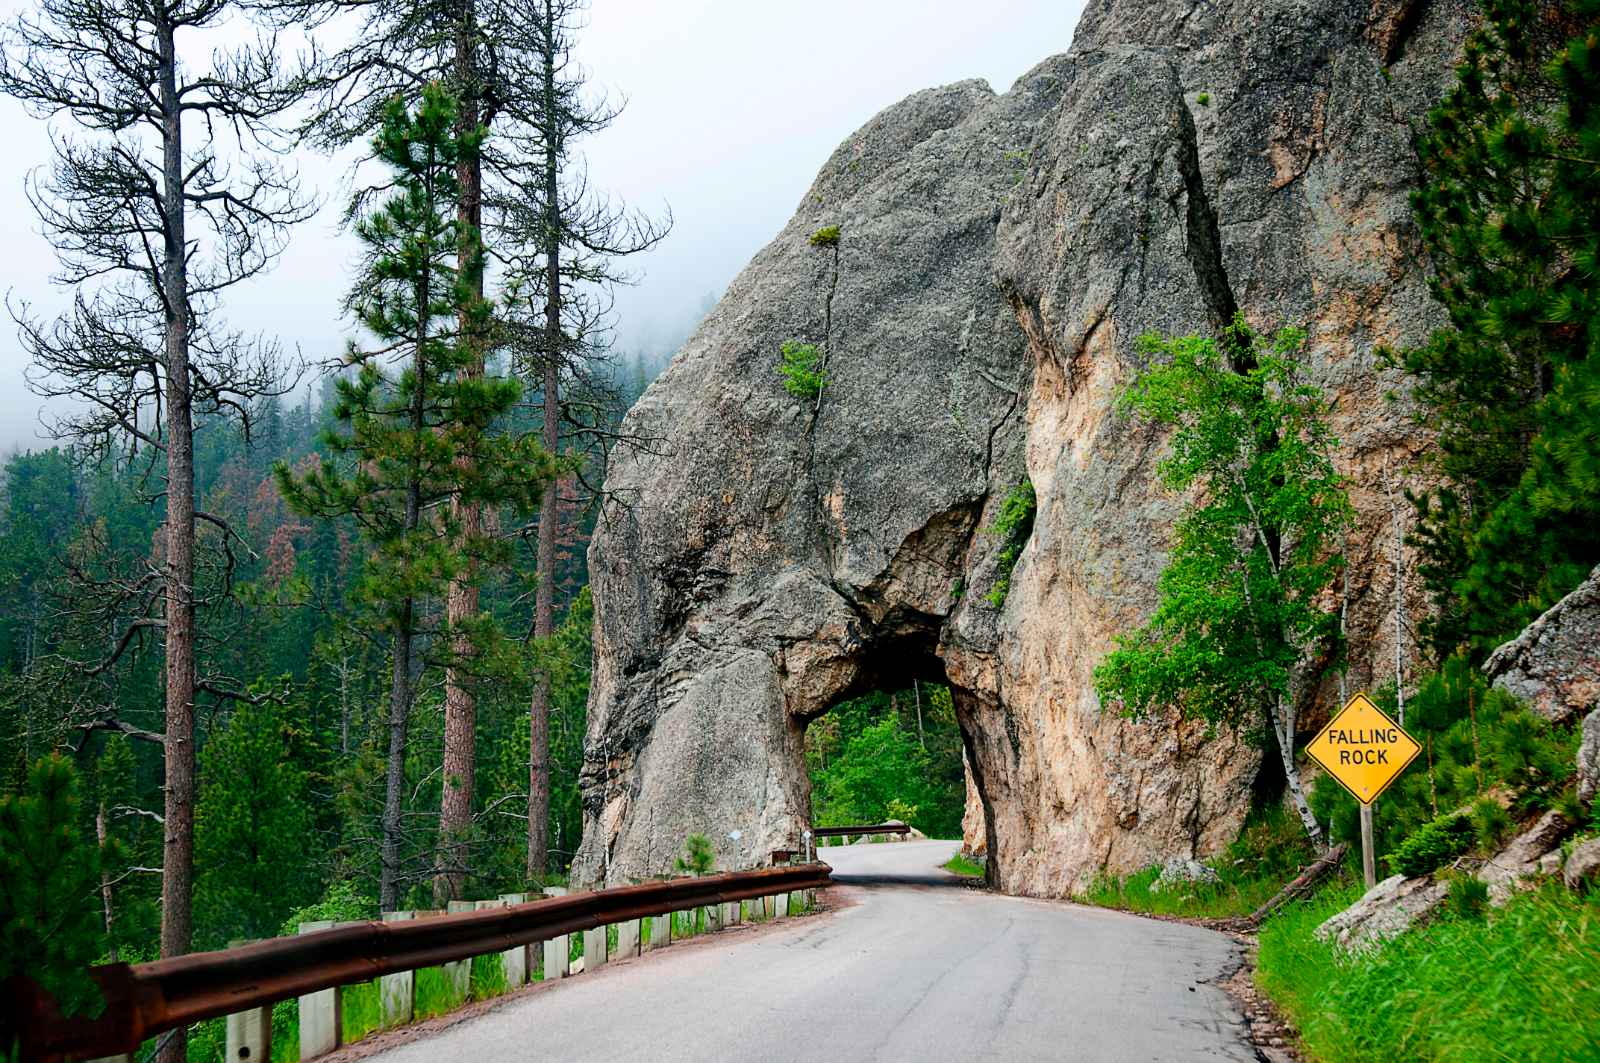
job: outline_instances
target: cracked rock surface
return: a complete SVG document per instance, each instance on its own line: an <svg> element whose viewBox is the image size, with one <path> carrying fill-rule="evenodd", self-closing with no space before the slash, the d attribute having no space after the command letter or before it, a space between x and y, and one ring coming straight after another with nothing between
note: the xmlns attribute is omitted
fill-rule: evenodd
<svg viewBox="0 0 1600 1063"><path fill-rule="evenodd" d="M726 868L763 863L770 849L797 848L810 811L802 751L805 724L848 695L918 679L950 683L973 777L967 843L987 853L990 879L1009 892L1061 896L1097 874L1214 853L1238 831L1262 755L1245 740L1162 719L1135 723L1097 705L1088 677L1116 634L1149 616L1176 504L1153 480L1161 439L1112 413L1112 399L1137 367L1139 334L1206 332L1240 310L1258 327L1305 326L1307 376L1338 398L1335 427L1360 520L1350 539L1350 684L1371 686L1392 668L1395 581L1390 469L1426 447L1374 346L1418 342L1437 323L1405 197L1415 172L1409 130L1444 89L1466 22L1461 2L1184 2L1097 1L1088 7L1070 52L1042 62L1002 95L972 81L919 93L881 113L833 153L783 232L753 260L629 416L625 429L649 445L618 452L605 484L611 497L591 548L596 654L584 775L585 831L574 878L615 882L666 871L687 833L709 834ZM1001 607L988 602L1003 544L986 532L1009 489L1026 477L1035 485L1038 515ZM828 380L820 402L785 392L775 366L787 339L824 347ZM1302 728L1319 727L1335 697L1331 672L1305 684ZM809 235L839 226L838 248L812 246ZM1407 610L1418 615L1421 581L1406 575Z"/></svg>

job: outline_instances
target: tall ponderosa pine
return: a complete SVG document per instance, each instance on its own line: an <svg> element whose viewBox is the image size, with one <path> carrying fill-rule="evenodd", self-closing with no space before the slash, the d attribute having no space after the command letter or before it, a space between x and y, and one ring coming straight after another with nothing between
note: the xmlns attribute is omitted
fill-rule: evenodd
<svg viewBox="0 0 1600 1063"><path fill-rule="evenodd" d="M1600 558L1600 378L1592 352L1600 337L1600 300L1594 292L1600 242L1600 5L1592 0L1555 4L1526 0L1484 0L1485 20L1466 45L1456 84L1432 114L1421 147L1423 182L1412 198L1425 243L1437 272L1431 289L1449 314L1450 325L1401 358L1415 379L1422 420L1439 433L1432 465L1441 485L1416 497L1422 576L1438 610L1426 633L1440 655L1463 646L1476 656L1486 652L1572 588Z"/></svg>
<svg viewBox="0 0 1600 1063"><path fill-rule="evenodd" d="M492 201L511 276L510 312L513 343L523 370L539 392L543 445L554 454L566 443L579 453L604 455L612 440L608 427L622 406L606 356L609 325L606 288L624 279L616 260L646 251L665 237L671 224L639 216L594 195L576 170L576 142L609 126L619 111L589 96L587 82L571 55L587 0L537 0L520 12L506 7L494 28L516 41L534 78L507 140L513 146L500 193ZM532 882L547 872L551 799L550 752L551 674L540 667L530 705L527 875ZM549 484L540 509L537 534L534 636L546 642L555 634L555 585L562 512L556 483ZM574 479L596 493L581 471Z"/></svg>
<svg viewBox="0 0 1600 1063"><path fill-rule="evenodd" d="M1302 381L1294 358L1304 336L1287 329L1269 344L1249 330L1240 318L1225 332L1222 343L1198 336L1169 341L1144 337L1143 353L1161 360L1137 376L1119 402L1120 408L1172 429L1171 452L1157 467L1163 483L1174 492L1197 492L1174 527L1171 552L1159 579L1157 611L1143 628L1124 636L1093 674L1097 693L1138 716L1174 707L1183 715L1250 729L1270 721L1290 795L1309 837L1317 843L1323 835L1304 795L1294 763L1297 699L1308 657L1329 649L1341 653L1338 613L1322 604L1344 561L1338 549L1352 509L1330 457L1335 444L1326 427L1327 402L1316 388Z"/></svg>
<svg viewBox="0 0 1600 1063"><path fill-rule="evenodd" d="M359 322L381 345L370 351L352 349L348 356L359 372L337 383L336 427L325 440L337 460L298 477L284 465L276 470L280 488L297 512L328 518L353 517L369 544L368 564L358 593L388 633L392 644L387 769L380 855L380 904L395 907L405 880L403 810L407 734L423 603L441 600L468 566L503 561L505 544L460 520L456 499L476 507L532 507L555 472L553 460L535 441L495 433L492 428L516 403L521 390L514 379L485 376L478 368L476 351L459 326L463 316L488 314L461 267L463 246L471 257L480 256L479 235L457 213L459 162L485 135L480 127L462 135L456 101L442 85L432 84L413 113L400 98L391 102L372 148L393 174L394 192L379 210L361 219L356 230L367 252L364 272L348 301ZM464 866L463 837L446 835L441 861L456 875ZM493 635L453 618L442 644ZM396 378L381 363L397 358L404 366Z"/></svg>

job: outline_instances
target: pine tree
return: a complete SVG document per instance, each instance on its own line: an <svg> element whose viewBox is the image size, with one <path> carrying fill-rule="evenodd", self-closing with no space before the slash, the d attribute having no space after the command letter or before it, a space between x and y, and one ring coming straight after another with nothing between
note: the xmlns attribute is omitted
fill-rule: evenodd
<svg viewBox="0 0 1600 1063"><path fill-rule="evenodd" d="M1425 176L1412 199L1423 240L1438 273L1431 286L1451 324L1399 358L1415 378L1421 420L1438 433L1431 464L1440 486L1415 496L1422 578L1437 608L1425 634L1441 656L1461 646L1480 656L1566 593L1600 558L1600 493L1595 471L1600 458L1591 421L1574 411L1593 400L1592 349L1600 341L1594 285L1600 242L1600 4L1587 0L1553 5L1532 0L1484 0L1485 22L1467 41L1456 84L1432 114L1419 148Z"/></svg>
<svg viewBox="0 0 1600 1063"><path fill-rule="evenodd" d="M199 870L196 893L196 920L201 944L220 949L233 940L273 936L289 911L310 900L315 884L304 872L309 823L304 772L291 756L282 709L269 699L239 707L223 729L213 734L200 755L200 796L196 817L196 851Z"/></svg>
<svg viewBox="0 0 1600 1063"><path fill-rule="evenodd" d="M358 373L336 382L335 427L323 440L336 459L299 476L282 464L275 470L280 487L293 509L308 516L354 518L369 546L366 569L356 593L392 641L388 757L380 859L380 905L391 909L398 901L402 876L402 801L417 638L423 632L421 604L441 597L471 566L500 563L506 546L484 530L458 521L460 506L533 508L556 469L553 459L534 441L493 431L518 400L520 389L515 379L479 373L472 335L487 328L488 309L460 269L462 257L481 258L480 236L456 211L460 157L478 150L483 130L461 134L455 100L442 85L429 84L414 112L399 97L391 102L372 148L393 174L394 194L355 227L366 252L365 267L348 303L355 316L380 345L369 352L353 348L347 357ZM459 625L432 643L447 650L441 663L458 665L460 639L479 647L496 637L491 624ZM440 861L453 876L462 873L464 838L445 837ZM472 779L446 778L446 801L453 790L471 799ZM399 358L404 364L397 377L384 369L384 362ZM467 333L459 326L463 316L474 320Z"/></svg>
<svg viewBox="0 0 1600 1063"><path fill-rule="evenodd" d="M1264 718L1271 723L1291 798L1313 843L1321 840L1321 830L1307 803L1293 760L1296 734L1297 689L1308 657L1339 642L1338 612L1323 603L1344 561L1337 547L1351 516L1350 504L1330 458L1335 442L1326 428L1327 399L1300 379L1294 358L1304 335L1286 329L1269 345L1237 318L1220 342L1201 337L1142 340L1144 354L1161 360L1135 378L1118 405L1175 431L1158 473L1169 490L1195 493L1174 528L1170 555L1158 581L1159 603L1147 625L1117 640L1117 647L1093 672L1099 697L1139 716L1173 707L1186 716L1252 729Z"/></svg>
<svg viewBox="0 0 1600 1063"><path fill-rule="evenodd" d="M23 793L0 796L0 982L13 975L27 975L55 997L65 1014L98 1013L102 1005L99 991L83 969L102 953L103 936L95 900L99 887L94 848L81 834L83 815L76 772L65 758L54 753L34 763Z"/></svg>

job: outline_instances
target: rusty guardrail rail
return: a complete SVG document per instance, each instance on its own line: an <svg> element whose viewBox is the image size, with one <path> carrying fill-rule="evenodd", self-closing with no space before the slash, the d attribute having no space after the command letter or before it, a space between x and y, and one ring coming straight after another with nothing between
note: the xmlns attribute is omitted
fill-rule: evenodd
<svg viewBox="0 0 1600 1063"><path fill-rule="evenodd" d="M24 1061L50 1061L91 1058L135 1051L145 1039L175 1028L318 991L511 949L571 932L698 907L829 886L831 869L823 862L644 883L417 921L373 922L140 964L114 964L92 967L89 973L105 994L106 1008L98 1018L61 1016L52 998L28 979L15 979L7 985L0 1015L0 1037L18 1036Z"/></svg>
<svg viewBox="0 0 1600 1063"><path fill-rule="evenodd" d="M815 838L884 834L910 834L911 828L908 824L895 822L867 825L824 827L813 828L812 833Z"/></svg>

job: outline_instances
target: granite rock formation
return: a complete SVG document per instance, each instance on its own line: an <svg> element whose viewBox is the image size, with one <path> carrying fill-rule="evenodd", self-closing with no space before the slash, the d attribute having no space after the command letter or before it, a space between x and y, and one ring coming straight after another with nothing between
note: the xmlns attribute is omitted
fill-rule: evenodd
<svg viewBox="0 0 1600 1063"><path fill-rule="evenodd" d="M667 870L687 833L711 835L723 866L747 866L797 844L810 810L802 752L806 724L852 694L922 679L951 685L977 800L967 843L986 852L990 879L1009 892L1062 896L1098 873L1213 853L1238 831L1264 758L1247 740L1164 719L1134 723L1097 704L1088 675L1118 632L1148 616L1176 503L1152 481L1161 438L1113 414L1110 400L1136 367L1139 334L1206 332L1239 311L1260 328L1307 327L1306 373L1338 398L1336 430L1361 521L1348 542L1352 689L1393 675L1397 470L1425 447L1374 348L1418 341L1438 322L1405 196L1415 174L1410 131L1442 92L1466 24L1463 4L1441 0L1094 1L1067 54L1044 61L1001 96L975 81L919 93L880 114L833 153L783 232L747 266L625 423L642 444L619 452L606 479L610 499L591 548L596 654L584 775L585 833L574 876L614 882ZM987 532L1008 490L1027 479L1037 492L1037 519L999 607L989 601L1004 544ZM787 339L825 348L827 383L819 401L787 393L775 369ZM1304 689L1302 727L1317 726L1335 701L1336 679L1322 670ZM1420 611L1419 581L1406 574L1402 606ZM836 247L808 239L825 226L839 226Z"/></svg>

